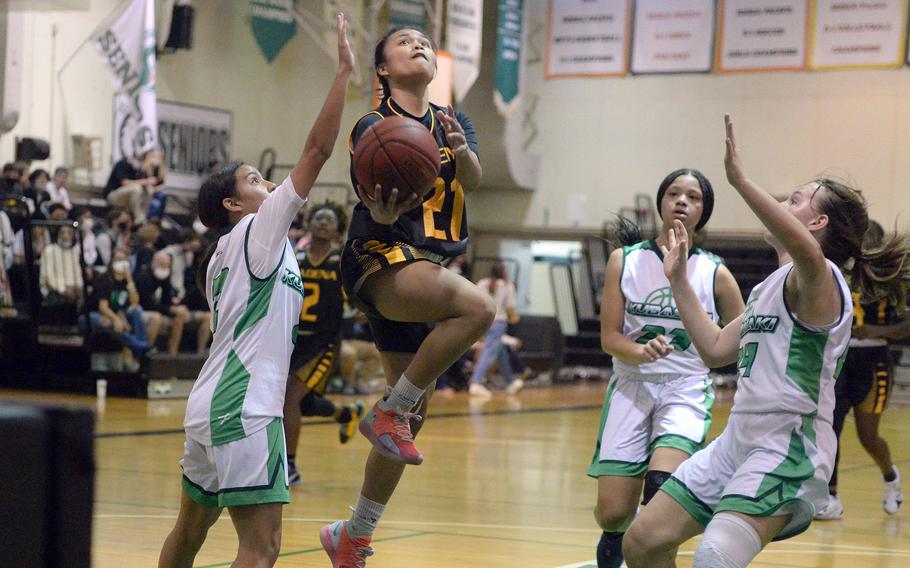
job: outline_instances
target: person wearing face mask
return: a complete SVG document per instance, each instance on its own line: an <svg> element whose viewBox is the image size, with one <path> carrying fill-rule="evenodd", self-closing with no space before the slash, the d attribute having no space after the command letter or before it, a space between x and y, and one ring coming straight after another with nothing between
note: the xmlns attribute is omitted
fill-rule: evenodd
<svg viewBox="0 0 910 568"><path fill-rule="evenodd" d="M39 275L39 286L45 305L50 306L69 304L76 304L82 299L83 283L78 250L75 245L75 234L72 226L66 225L58 228L55 242L51 243L45 248L40 262Z"/></svg>
<svg viewBox="0 0 910 568"><path fill-rule="evenodd" d="M190 313L187 307L179 304L179 299L171 283L172 258L166 251L159 251L153 254L150 266L146 269L138 270L136 274L136 284L151 347L155 345L160 331L165 326L169 331L167 352L171 355L177 355L185 324L190 320Z"/></svg>
<svg viewBox="0 0 910 568"><path fill-rule="evenodd" d="M84 264L87 270L96 262L98 254L96 248L96 240L94 232L95 224L93 215L91 211L83 206L71 212L71 217L77 221L81 246L77 244L81 252Z"/></svg>
<svg viewBox="0 0 910 568"><path fill-rule="evenodd" d="M133 225L133 218L130 212L123 209L113 208L108 213L106 217L106 225L99 230L96 237L96 245L97 257L93 265L94 270L99 273L104 273L110 263L114 249L120 247L128 248Z"/></svg>
<svg viewBox="0 0 910 568"><path fill-rule="evenodd" d="M69 197L67 186L69 170L65 167L59 166L54 171L53 179L46 183L45 189L47 193L49 201L53 203L59 203L63 205L67 211L72 210L73 207Z"/></svg>
<svg viewBox="0 0 910 568"><path fill-rule="evenodd" d="M131 273L127 248L118 247L113 252L112 259L107 271L95 280L93 292L89 299L88 308L92 329L103 328L112 329L124 343L134 358L138 359L150 349L139 303L139 295Z"/></svg>

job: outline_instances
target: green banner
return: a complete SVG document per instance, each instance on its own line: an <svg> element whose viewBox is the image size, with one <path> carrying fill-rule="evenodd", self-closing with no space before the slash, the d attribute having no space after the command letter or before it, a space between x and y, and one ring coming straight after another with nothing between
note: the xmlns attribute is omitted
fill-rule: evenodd
<svg viewBox="0 0 910 568"><path fill-rule="evenodd" d="M251 26L254 37L261 50L268 62L272 63L282 49L295 35L297 31L295 16L297 0L250 0Z"/></svg>
<svg viewBox="0 0 910 568"><path fill-rule="evenodd" d="M522 0L499 0L497 36L494 102L501 113L505 114L511 111L517 102L519 93L519 74L521 58L522 34Z"/></svg>
<svg viewBox="0 0 910 568"><path fill-rule="evenodd" d="M388 20L389 28L415 28L425 33L429 36L433 35L428 28L428 16L424 0L388 0Z"/></svg>

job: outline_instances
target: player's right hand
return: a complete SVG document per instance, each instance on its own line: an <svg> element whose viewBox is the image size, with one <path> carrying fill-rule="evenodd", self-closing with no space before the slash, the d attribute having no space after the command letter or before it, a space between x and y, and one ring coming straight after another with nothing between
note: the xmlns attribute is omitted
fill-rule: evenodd
<svg viewBox="0 0 910 568"><path fill-rule="evenodd" d="M653 362L665 357L672 353L674 349L670 344L667 337L661 335L647 342L643 347L643 352L642 352L645 363Z"/></svg>
<svg viewBox="0 0 910 568"><path fill-rule="evenodd" d="M350 46L346 31L346 21L343 13L338 13L337 18L338 46L338 71L353 72L355 65L355 57L353 51Z"/></svg>
<svg viewBox="0 0 910 568"><path fill-rule="evenodd" d="M670 283L679 282L688 278L687 270L688 264L688 234L685 227L679 219L676 219L668 231L667 237L668 247L661 245L661 249L664 258L663 262L664 272Z"/></svg>
<svg viewBox="0 0 910 568"><path fill-rule="evenodd" d="M744 172L742 163L736 143L732 119L729 114L725 114L724 118L725 122L726 136L726 149L724 161L726 174L728 181L733 187L738 188L744 184L747 178Z"/></svg>
<svg viewBox="0 0 910 568"><path fill-rule="evenodd" d="M384 199L381 185L377 184L372 197L362 190L360 185L357 186L356 191L358 196L370 212L372 219L377 223L387 225L394 224L398 217L402 214L416 207L420 203L420 198L417 194L412 193L406 198L400 201L398 199L399 192L397 188L393 188L390 193L388 199Z"/></svg>

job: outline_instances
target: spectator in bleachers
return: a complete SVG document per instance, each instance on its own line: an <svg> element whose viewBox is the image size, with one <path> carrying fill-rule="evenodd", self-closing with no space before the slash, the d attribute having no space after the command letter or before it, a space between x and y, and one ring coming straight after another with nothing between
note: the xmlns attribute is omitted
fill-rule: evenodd
<svg viewBox="0 0 910 568"><path fill-rule="evenodd" d="M107 226L96 233L96 246L97 256L94 266L96 272L104 273L111 261L112 253L115 248L122 247L128 250L133 224L133 217L129 211L115 207L109 211L106 218Z"/></svg>
<svg viewBox="0 0 910 568"><path fill-rule="evenodd" d="M200 254L205 248L205 243L201 236L191 231L186 231L181 236L179 242L166 246L163 250L170 254L172 261L172 270L171 283L177 293L178 297L182 299L186 296L185 281L186 283L186 271L192 267L196 256ZM189 275L193 279L195 273Z"/></svg>
<svg viewBox="0 0 910 568"><path fill-rule="evenodd" d="M78 223L81 240L81 252L83 257L84 265L89 269L96 261L98 255L96 247L96 241L94 231L94 217L90 209L81 206L71 211L71 218Z"/></svg>
<svg viewBox="0 0 910 568"><path fill-rule="evenodd" d="M46 190L50 202L62 204L68 211L72 209L72 204L70 200L67 187L69 170L65 167L60 166L55 169L53 179L47 183Z"/></svg>
<svg viewBox="0 0 910 568"><path fill-rule="evenodd" d="M76 247L74 229L70 226L59 226L57 230L56 240L45 248L40 261L39 278L39 287L46 306L77 305L82 300L83 280L78 251Z"/></svg>
<svg viewBox="0 0 910 568"><path fill-rule="evenodd" d="M366 316L358 310L352 318L345 318L342 327L342 337L339 360L339 372L346 385L352 388L353 392L344 394L366 394L374 392L377 376L381 368L381 360L379 352L374 343L372 334Z"/></svg>
<svg viewBox="0 0 910 568"><path fill-rule="evenodd" d="M157 244L161 234L161 228L156 223L148 222L137 229L138 248L136 251L134 267L134 273L137 274L142 271L149 271L153 257L158 248Z"/></svg>
<svg viewBox="0 0 910 568"><path fill-rule="evenodd" d="M165 327L169 329L167 353L171 355L177 355L185 324L190 320L190 310L185 306L179 304L179 299L170 283L172 261L170 255L162 250L153 254L149 268L136 272L136 285L147 326L149 344L154 347L161 328Z"/></svg>
<svg viewBox="0 0 910 568"><path fill-rule="evenodd" d="M114 249L108 269L95 280L92 292L88 304L92 329L99 327L112 329L129 349L134 358L139 359L149 348L137 289L131 274L127 249L120 247Z"/></svg>
<svg viewBox="0 0 910 568"><path fill-rule="evenodd" d="M149 202L147 210L147 215L148 219L160 222L164 215L167 199L167 195L164 190L167 173L163 155L160 149L152 149L145 155L141 169L141 173L156 181L147 188Z"/></svg>
<svg viewBox="0 0 910 568"><path fill-rule="evenodd" d="M25 191L27 186L27 179L25 176L25 169L21 163L8 162L4 164L2 174L5 181L5 192L6 194L24 198L28 207L28 212L30 216L34 214L36 210L36 205L35 200L30 198L25 195Z"/></svg>
<svg viewBox="0 0 910 568"><path fill-rule="evenodd" d="M149 188L155 188L156 195L163 188L159 188L164 181L155 175L154 166L155 159L153 153L160 155L160 151L150 150L141 157L124 158L117 162L113 167L104 191L105 198L112 206L129 210L132 214L136 224L140 225L144 223L147 217L147 209L151 195ZM149 173L148 169L154 170Z"/></svg>
<svg viewBox="0 0 910 568"><path fill-rule="evenodd" d="M28 182L23 192L24 196L33 200L40 210L46 214L46 205L42 207L48 200L47 186L50 180L50 177L47 171L39 168L32 171L28 177Z"/></svg>

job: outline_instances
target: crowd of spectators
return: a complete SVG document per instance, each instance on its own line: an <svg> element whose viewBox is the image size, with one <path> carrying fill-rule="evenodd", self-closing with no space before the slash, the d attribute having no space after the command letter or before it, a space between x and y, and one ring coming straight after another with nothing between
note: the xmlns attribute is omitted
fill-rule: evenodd
<svg viewBox="0 0 910 568"><path fill-rule="evenodd" d="M0 194L4 200L0 213L0 309L6 308L6 314L27 311L36 303L29 303L29 283L37 282L39 313L29 315L42 323L85 336L100 350L122 352L127 367L137 368L144 356L161 350L173 355L185 350L203 355L210 338L210 316L204 294L195 286L195 268L211 236L163 222L167 195L163 191L166 173L160 151L152 149L141 158L124 159L114 165L104 194L110 208L81 207L69 187L69 171L64 167L55 168L53 176L43 169L28 170L26 163L5 163Z"/></svg>

